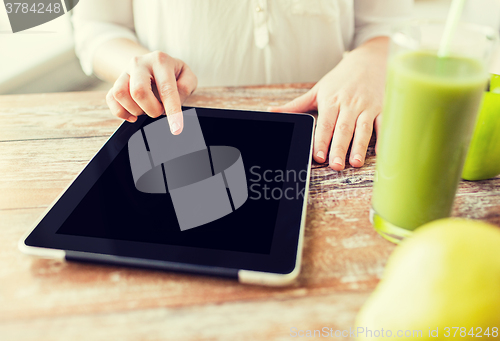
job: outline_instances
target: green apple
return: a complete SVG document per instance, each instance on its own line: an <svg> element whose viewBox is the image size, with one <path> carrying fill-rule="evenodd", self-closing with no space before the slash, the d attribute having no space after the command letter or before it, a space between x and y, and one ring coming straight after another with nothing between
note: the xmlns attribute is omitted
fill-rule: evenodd
<svg viewBox="0 0 500 341"><path fill-rule="evenodd" d="M404 240L395 250L388 260L382 280L359 312L356 321L357 340L380 340L382 328L386 337L397 337L397 331L403 331L406 335L405 340L448 339L472 340L480 336L489 340L500 338L500 228L481 222L469 220L446 218L423 225L411 237ZM375 331L379 334L376 338Z"/></svg>
<svg viewBox="0 0 500 341"><path fill-rule="evenodd" d="M494 177L500 173L500 75L492 75L490 86L490 92L485 93L475 129L471 142L462 174L462 178L466 180L482 180Z"/></svg>

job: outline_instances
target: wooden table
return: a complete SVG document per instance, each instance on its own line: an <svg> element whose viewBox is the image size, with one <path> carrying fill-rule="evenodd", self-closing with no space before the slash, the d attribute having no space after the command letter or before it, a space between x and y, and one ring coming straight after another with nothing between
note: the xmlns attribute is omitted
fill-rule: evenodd
<svg viewBox="0 0 500 341"><path fill-rule="evenodd" d="M287 288L272 288L244 285L231 280L121 267L62 262L35 258L21 254L17 248L17 242L58 195L75 177L121 122L110 115L102 92L70 93L0 96L0 340L137 340L154 339L183 340L289 340L291 327L304 330L326 327L343 330L352 326L357 312L379 281L387 259L395 246L377 235L369 223L368 216L375 159L372 143L365 167L335 172L325 165L313 164L302 270L297 283ZM198 89L186 105L263 110L270 105L283 103L305 92L311 84L294 85ZM500 177L488 181L461 182L454 211L455 216L477 219L500 225Z"/></svg>

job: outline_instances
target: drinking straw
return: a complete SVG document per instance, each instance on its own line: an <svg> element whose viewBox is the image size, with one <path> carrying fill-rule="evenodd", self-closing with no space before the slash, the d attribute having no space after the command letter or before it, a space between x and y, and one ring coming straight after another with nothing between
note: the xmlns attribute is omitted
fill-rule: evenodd
<svg viewBox="0 0 500 341"><path fill-rule="evenodd" d="M465 0L453 0L448 15L445 28L438 52L438 57L443 58L448 57L449 55L451 43L457 27L459 23L465 4Z"/></svg>

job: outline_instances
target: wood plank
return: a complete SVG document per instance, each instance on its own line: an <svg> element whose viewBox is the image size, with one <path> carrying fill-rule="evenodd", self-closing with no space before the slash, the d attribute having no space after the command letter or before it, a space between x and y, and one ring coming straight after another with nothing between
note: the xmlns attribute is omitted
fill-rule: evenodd
<svg viewBox="0 0 500 341"><path fill-rule="evenodd" d="M24 95L8 95L0 96L0 141L53 138L109 135L122 123L119 119L112 116L107 108L105 101L105 94L101 92L81 94L83 93L64 93Z"/></svg>
<svg viewBox="0 0 500 341"><path fill-rule="evenodd" d="M105 99L106 92L81 92L21 95L6 95L0 96L0 142L12 140L76 137L109 135L119 126L122 121L112 116L106 104ZM190 106L266 110L267 106L282 104L304 93L312 84L307 84L295 85L276 85L264 88L260 87L245 87L229 88L225 87L213 88L200 88L189 98L185 105Z"/></svg>
<svg viewBox="0 0 500 341"><path fill-rule="evenodd" d="M65 189L105 142L108 136L89 138L75 138L57 139L14 141L2 142L0 150L0 174L4 174L0 179L0 190L2 194L0 198L0 209L7 209L31 207L46 207Z"/></svg>
<svg viewBox="0 0 500 341"><path fill-rule="evenodd" d="M211 304L200 307L162 308L102 314L84 314L55 317L42 317L32 320L19 320L0 323L0 334L7 340L27 341L62 340L119 340L123 341L150 340L181 340L185 341L196 340L289 340L294 330L298 331L332 329L333 336L336 330L343 331L352 328L356 313L368 295L367 293L336 293L321 296L251 302L239 302L216 305ZM350 340L354 338L347 337L341 339Z"/></svg>

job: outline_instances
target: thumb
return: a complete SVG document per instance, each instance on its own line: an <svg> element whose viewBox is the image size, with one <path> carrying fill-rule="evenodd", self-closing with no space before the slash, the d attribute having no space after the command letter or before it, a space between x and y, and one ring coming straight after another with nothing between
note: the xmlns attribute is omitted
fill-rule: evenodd
<svg viewBox="0 0 500 341"><path fill-rule="evenodd" d="M316 93L315 87L304 94L285 104L281 106L277 106L269 107L267 111L276 112L285 112L300 113L304 113L310 111L317 110Z"/></svg>

